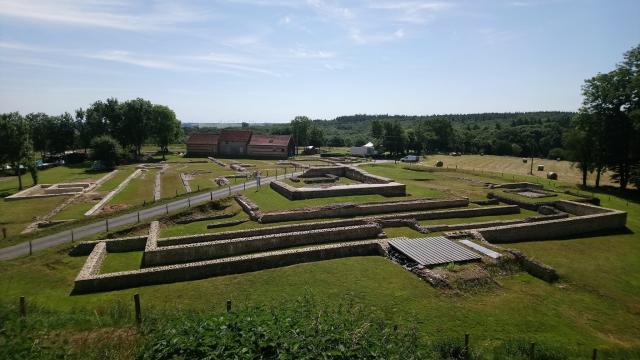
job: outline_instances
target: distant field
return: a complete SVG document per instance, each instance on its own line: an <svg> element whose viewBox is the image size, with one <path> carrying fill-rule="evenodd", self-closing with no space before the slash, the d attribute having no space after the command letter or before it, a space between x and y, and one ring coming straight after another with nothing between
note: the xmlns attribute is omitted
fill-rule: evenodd
<svg viewBox="0 0 640 360"><path fill-rule="evenodd" d="M445 168L457 168L476 170L481 170L508 174L525 175L529 174L531 163L530 157L527 163L524 164L521 157L486 155L464 155L460 156L440 155L430 155L420 163L429 166L434 166L437 161L443 161ZM558 174L559 180L572 183L581 183L582 180L581 173L577 168L573 167L571 162L534 158L533 164L534 164L533 174L534 176L546 179L547 172L551 171ZM609 178L609 174L605 173L601 179L601 185L612 184ZM588 183L592 186L595 179L595 174L588 174ZM546 166L544 171L537 171L537 164Z"/></svg>

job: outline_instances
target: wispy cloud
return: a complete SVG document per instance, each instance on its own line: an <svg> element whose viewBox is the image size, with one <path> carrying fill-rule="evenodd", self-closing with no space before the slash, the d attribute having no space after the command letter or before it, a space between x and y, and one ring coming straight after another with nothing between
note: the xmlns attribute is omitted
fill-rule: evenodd
<svg viewBox="0 0 640 360"><path fill-rule="evenodd" d="M289 53L293 58L304 59L330 59L336 57L335 53L327 51L317 50L310 50L303 47L298 47L294 49L289 49Z"/></svg>
<svg viewBox="0 0 640 360"><path fill-rule="evenodd" d="M405 37L405 33L403 29L398 29L392 32L388 33L363 33L360 29L356 28L352 28L350 34L350 38L356 43L362 45L373 44L377 44L389 42L402 39Z"/></svg>
<svg viewBox="0 0 640 360"><path fill-rule="evenodd" d="M389 2L371 1L368 6L371 9L387 11L393 13L394 19L396 21L418 24L424 23L433 18L435 13L450 9L455 6L453 3L422 1L395 1Z"/></svg>
<svg viewBox="0 0 640 360"><path fill-rule="evenodd" d="M149 57L131 53L127 51L117 50L109 50L91 54L84 54L83 56L87 58L123 63L153 69L171 70L178 71L195 71L199 69L184 66L167 60L158 60L157 56Z"/></svg>
<svg viewBox="0 0 640 360"><path fill-rule="evenodd" d="M146 31L159 30L179 24L203 21L208 17L201 11L183 6L178 3L162 2L154 2L147 6L140 8L129 2L91 0L86 1L80 0L61 0L57 1L35 0L0 0L0 16L19 18L34 21L77 26L107 28L131 31Z"/></svg>

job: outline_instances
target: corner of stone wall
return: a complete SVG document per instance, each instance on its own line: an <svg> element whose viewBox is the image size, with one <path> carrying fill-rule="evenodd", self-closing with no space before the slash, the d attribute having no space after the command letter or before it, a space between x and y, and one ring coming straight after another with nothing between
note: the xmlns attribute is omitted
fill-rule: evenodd
<svg viewBox="0 0 640 360"><path fill-rule="evenodd" d="M105 257L107 253L106 248L106 242L98 242L94 247L84 264L81 270L75 280L76 282L78 281L87 280L99 274Z"/></svg>
<svg viewBox="0 0 640 360"><path fill-rule="evenodd" d="M520 250L514 249L505 249L505 251L513 255L517 260L524 270L528 273L533 276L549 283L555 282L560 278L556 270L552 267L532 258L530 258L523 254Z"/></svg>

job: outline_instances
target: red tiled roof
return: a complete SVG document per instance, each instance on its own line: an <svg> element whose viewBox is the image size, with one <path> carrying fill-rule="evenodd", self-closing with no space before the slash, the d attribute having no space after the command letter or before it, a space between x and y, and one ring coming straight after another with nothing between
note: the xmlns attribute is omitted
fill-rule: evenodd
<svg viewBox="0 0 640 360"><path fill-rule="evenodd" d="M252 133L250 130L222 130L220 136L219 140L222 141L245 142L248 142L251 137Z"/></svg>
<svg viewBox="0 0 640 360"><path fill-rule="evenodd" d="M249 144L249 146L266 146L270 145L283 146L288 146L291 139L291 135L253 135Z"/></svg>
<svg viewBox="0 0 640 360"><path fill-rule="evenodd" d="M202 144L217 145L218 143L219 134L211 133L195 133L190 135L187 141L187 144L195 145L198 144Z"/></svg>

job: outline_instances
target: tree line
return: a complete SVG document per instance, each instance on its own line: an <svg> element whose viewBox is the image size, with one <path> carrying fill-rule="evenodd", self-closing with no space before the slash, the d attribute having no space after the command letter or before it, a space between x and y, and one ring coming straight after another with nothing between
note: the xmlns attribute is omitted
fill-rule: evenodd
<svg viewBox="0 0 640 360"><path fill-rule="evenodd" d="M105 166L112 167L120 156L130 156L136 159L140 158L142 145L146 143L153 143L159 146L164 159L169 144L177 141L181 135L181 127L173 110L166 106L155 104L140 98L120 102L114 98L110 98L105 101L96 101L85 109L81 108L75 111L75 117L68 113L53 116L43 113L31 113L24 116L17 112L0 114L0 164L9 164L19 178L19 188L22 189L21 169L27 168L37 184L37 170L35 165L36 153L44 160L46 154L62 154L68 150L83 149L85 154L90 147L94 159L102 161Z"/></svg>

